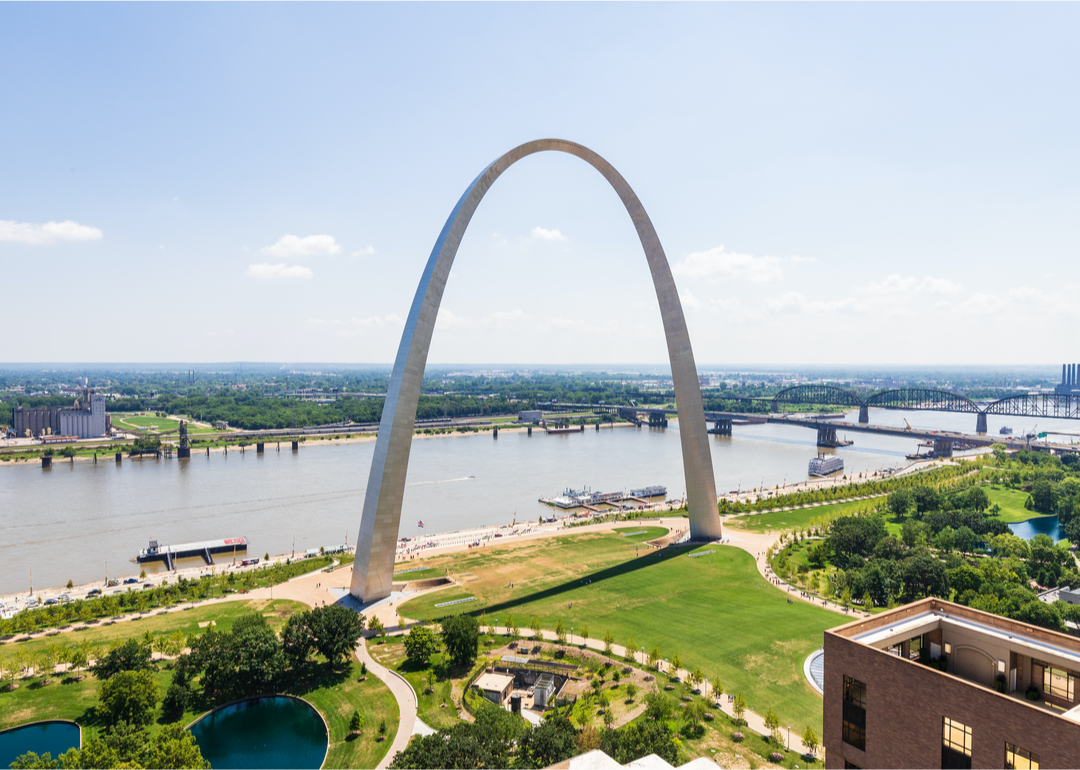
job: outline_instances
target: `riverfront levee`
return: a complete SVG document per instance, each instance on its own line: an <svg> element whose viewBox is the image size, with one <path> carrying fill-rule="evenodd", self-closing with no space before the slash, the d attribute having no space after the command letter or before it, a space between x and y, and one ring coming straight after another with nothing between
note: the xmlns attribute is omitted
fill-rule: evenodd
<svg viewBox="0 0 1080 770"><path fill-rule="evenodd" d="M5 543L5 567L0 573L0 595L29 590L31 568L37 588L104 580L107 560L109 578L139 574L133 559L152 537L167 544L240 536L249 539L248 557L294 552L301 556L307 549L355 542L355 527L374 444L371 440L358 443L307 442L298 453L280 451L197 454L187 461L146 459L122 462L58 462L48 471L32 463L0 468L0 542ZM677 421L665 429L620 427L560 436L501 431L497 440L484 433L416 440L414 444L404 500L402 535L411 536L503 524L529 522L556 512L537 499L569 486L614 491L649 484L667 485L669 498L683 497L683 483ZM814 431L779 425L737 426L734 437L710 436L719 493L806 480L807 461L817 453ZM844 457L847 475L905 465L913 440L854 433L855 445L829 451ZM915 427L971 431L972 415L874 410L872 423L901 425L905 415ZM1014 418L995 418L1021 433L1033 426ZM180 567L202 566L202 559L193 559ZM146 572L165 569L162 564L150 564Z"/></svg>

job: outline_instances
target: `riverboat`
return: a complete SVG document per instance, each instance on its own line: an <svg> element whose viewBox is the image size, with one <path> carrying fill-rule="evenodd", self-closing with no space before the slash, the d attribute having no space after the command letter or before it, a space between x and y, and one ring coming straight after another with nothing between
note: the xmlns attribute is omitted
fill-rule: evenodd
<svg viewBox="0 0 1080 770"><path fill-rule="evenodd" d="M1011 435L1013 432L1013 428L1009 426L1002 426L999 431L999 435Z"/></svg>
<svg viewBox="0 0 1080 770"><path fill-rule="evenodd" d="M808 472L809 476L827 476L844 470L844 462L843 458L836 456L827 456L823 454L817 454L819 455L809 461Z"/></svg>

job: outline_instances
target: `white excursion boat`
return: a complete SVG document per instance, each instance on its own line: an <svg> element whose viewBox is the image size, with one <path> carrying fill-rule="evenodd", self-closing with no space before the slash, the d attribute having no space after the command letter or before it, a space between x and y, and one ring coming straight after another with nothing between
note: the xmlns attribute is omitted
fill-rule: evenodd
<svg viewBox="0 0 1080 770"><path fill-rule="evenodd" d="M844 470L844 459L836 455L829 456L822 454L817 454L819 455L809 461L808 474L811 476L825 476Z"/></svg>

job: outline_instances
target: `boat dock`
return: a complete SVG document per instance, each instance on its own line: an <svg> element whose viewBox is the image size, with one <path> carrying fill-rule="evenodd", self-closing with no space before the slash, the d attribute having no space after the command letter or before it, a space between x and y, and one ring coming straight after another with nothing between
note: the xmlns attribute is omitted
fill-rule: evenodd
<svg viewBox="0 0 1080 770"><path fill-rule="evenodd" d="M666 487L657 485L638 489L631 489L629 493L619 492L600 493L594 492L587 488L581 490L567 489L560 495L550 498L541 498L540 502L551 504L561 509L584 508L596 513L602 513L607 511L596 506L603 505L618 507L625 501L632 501L641 504L649 504L652 498L666 496L667 492Z"/></svg>
<svg viewBox="0 0 1080 770"><path fill-rule="evenodd" d="M175 570L174 560L189 557L202 557L208 565L214 565L213 554L227 553L246 552L248 545L245 537L173 545L160 545L157 540L150 540L148 548L141 550L135 560L140 563L155 561L164 561L168 569Z"/></svg>

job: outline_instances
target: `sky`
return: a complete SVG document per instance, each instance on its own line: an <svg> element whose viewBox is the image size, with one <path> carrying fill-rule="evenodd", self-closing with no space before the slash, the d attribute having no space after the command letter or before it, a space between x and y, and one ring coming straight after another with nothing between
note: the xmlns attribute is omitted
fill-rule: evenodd
<svg viewBox="0 0 1080 770"><path fill-rule="evenodd" d="M1078 4L804 3L611 3L0 4L0 272L6 325L0 362L239 361L391 363L425 262L450 211L475 175L502 153L533 138L558 137L582 143L610 161L634 188L652 220L674 272L698 363L876 364L1052 364L1069 359L1080 309L1080 113L1075 80L1080 64ZM660 316L644 256L626 212L600 175L576 157L544 152L515 164L491 188L466 231L445 291L428 363L657 364L667 359Z"/></svg>

